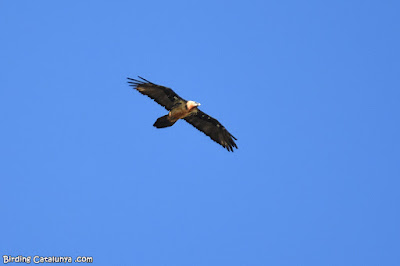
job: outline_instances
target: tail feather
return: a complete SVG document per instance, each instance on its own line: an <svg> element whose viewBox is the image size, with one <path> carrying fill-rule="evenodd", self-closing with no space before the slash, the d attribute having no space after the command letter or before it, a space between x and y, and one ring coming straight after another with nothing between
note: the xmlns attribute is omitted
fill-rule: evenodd
<svg viewBox="0 0 400 266"><path fill-rule="evenodd" d="M154 127L159 128L163 128L172 126L176 121L171 121L170 122L169 117L170 116L167 115L163 116L157 119L155 123L153 125Z"/></svg>

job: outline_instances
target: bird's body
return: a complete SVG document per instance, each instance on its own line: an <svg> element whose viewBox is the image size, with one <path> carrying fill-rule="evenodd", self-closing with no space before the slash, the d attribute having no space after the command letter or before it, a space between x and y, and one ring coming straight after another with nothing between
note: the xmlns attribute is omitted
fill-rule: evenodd
<svg viewBox="0 0 400 266"><path fill-rule="evenodd" d="M174 104L172 109L169 111L168 115L161 117L152 125L158 128L162 128L171 126L177 121L186 117L194 114L198 111L197 106L201 105L200 104L193 101L189 101L185 102L184 100L177 100Z"/></svg>
<svg viewBox="0 0 400 266"><path fill-rule="evenodd" d="M171 126L180 119L183 119L207 135L213 140L220 144L229 151L233 151L233 147L238 148L234 141L235 138L215 119L209 116L197 108L201 105L194 101L187 101L178 96L172 89L163 86L157 85L140 77L139 78L143 80L139 80L128 78L131 85L133 87L141 93L151 98L164 107L170 112L168 114L157 119L154 125L157 128L163 128Z"/></svg>
<svg viewBox="0 0 400 266"><path fill-rule="evenodd" d="M201 105L197 103L192 101L189 101L185 103L186 102L182 100L177 103L175 108L172 109L169 113L169 117L172 119L182 119L190 115L194 112L194 113L197 112L197 106Z"/></svg>

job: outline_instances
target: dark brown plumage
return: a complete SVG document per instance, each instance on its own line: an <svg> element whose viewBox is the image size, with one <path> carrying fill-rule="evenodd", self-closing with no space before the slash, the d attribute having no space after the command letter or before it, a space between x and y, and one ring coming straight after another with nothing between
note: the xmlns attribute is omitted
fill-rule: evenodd
<svg viewBox="0 0 400 266"><path fill-rule="evenodd" d="M234 136L230 134L220 122L198 109L199 103L192 101L186 101L169 88L155 84L139 76L140 80L128 78L128 82L131 86L142 94L149 97L164 107L169 111L168 115L163 116L157 119L157 121L153 125L158 128L162 128L172 126L178 119L183 119L208 136L214 141L221 145L229 151L233 151L233 148L238 148L234 140L238 140Z"/></svg>

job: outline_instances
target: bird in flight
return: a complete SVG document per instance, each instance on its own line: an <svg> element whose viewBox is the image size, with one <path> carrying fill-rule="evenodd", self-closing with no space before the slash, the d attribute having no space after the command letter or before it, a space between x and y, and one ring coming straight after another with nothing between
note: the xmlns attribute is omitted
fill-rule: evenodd
<svg viewBox="0 0 400 266"><path fill-rule="evenodd" d="M157 119L153 126L157 128L163 128L172 126L178 119L183 119L208 136L214 141L218 143L228 150L233 152L233 148L238 148L234 140L238 140L234 136L230 134L220 122L198 109L200 103L193 101L186 101L175 93L172 89L155 84L139 76L140 80L136 79L128 78L128 82L131 86L142 94L149 97L159 104L166 108L169 112L168 114Z"/></svg>

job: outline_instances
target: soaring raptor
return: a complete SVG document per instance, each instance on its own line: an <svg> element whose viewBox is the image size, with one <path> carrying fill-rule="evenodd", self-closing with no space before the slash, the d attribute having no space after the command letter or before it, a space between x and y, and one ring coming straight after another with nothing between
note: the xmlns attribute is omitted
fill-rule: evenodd
<svg viewBox="0 0 400 266"><path fill-rule="evenodd" d="M175 93L172 89L155 84L139 76L140 80L136 79L128 78L128 82L131 86L142 94L148 96L159 104L166 108L169 112L168 114L157 119L153 126L157 128L163 128L172 126L178 119L183 119L208 136L214 141L218 143L228 150L233 152L233 148L237 148L237 144L233 141L237 139L230 134L220 122L198 109L199 103L192 101L186 101Z"/></svg>

